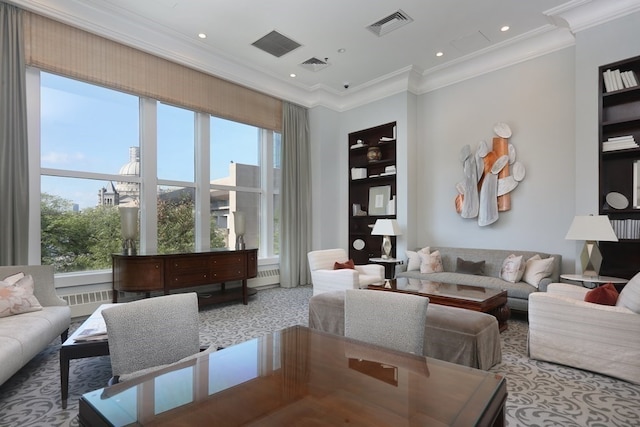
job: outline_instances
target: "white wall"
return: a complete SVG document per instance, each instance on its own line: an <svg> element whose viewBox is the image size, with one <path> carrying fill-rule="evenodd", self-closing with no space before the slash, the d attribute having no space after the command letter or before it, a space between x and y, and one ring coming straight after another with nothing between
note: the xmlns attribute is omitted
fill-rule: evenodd
<svg viewBox="0 0 640 427"><path fill-rule="evenodd" d="M415 179L422 184L418 203L419 218L415 228L418 238L418 245L519 249L563 254L564 264L573 263L573 244L563 239L574 215L574 140L574 48L556 52L425 94L419 97L418 112L418 156L420 166ZM485 140L490 143L493 136L493 125L497 122L507 122L514 131L510 141L516 148L517 158L526 168L526 177L511 194L512 209L501 213L497 222L488 226L480 227L475 219L463 219L455 212L454 201L456 194L455 184L462 179L462 165L459 160L459 153L464 144L470 144L474 153L480 140Z"/></svg>
<svg viewBox="0 0 640 427"><path fill-rule="evenodd" d="M411 150L415 143L415 113L416 97L407 91L342 113L336 113L321 107L311 108L310 118L312 153L313 223L313 249L337 247L348 249L348 218L352 210L348 203L348 184L350 171L348 165L348 134L357 131L391 122L397 122L397 170L406 170L413 167ZM415 193L416 182L407 182L406 176L397 175L398 200L407 200L410 194ZM406 230L408 211L412 206L399 202L397 211L398 223ZM397 248L403 252L406 248L403 235L397 242Z"/></svg>

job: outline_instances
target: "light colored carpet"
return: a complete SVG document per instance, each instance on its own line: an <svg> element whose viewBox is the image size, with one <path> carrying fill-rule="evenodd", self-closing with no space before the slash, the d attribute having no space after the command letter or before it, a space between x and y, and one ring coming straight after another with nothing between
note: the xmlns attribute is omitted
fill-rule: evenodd
<svg viewBox="0 0 640 427"><path fill-rule="evenodd" d="M604 376L553 364L529 360L526 354L527 321L512 319L508 330L501 334L504 361L490 371L506 376L508 385L507 422L508 427L525 426L599 426L640 426L640 387ZM90 358L71 361L68 409L62 410L60 405L59 340L50 345L24 368L0 387L0 427L57 426L77 426L78 400L83 393L105 386L110 376L109 357ZM226 347L295 324L308 325L308 301L312 293L310 286L292 289L277 288L260 291L246 306L236 303L214 306L201 311L201 342ZM82 322L74 322L73 329Z"/></svg>

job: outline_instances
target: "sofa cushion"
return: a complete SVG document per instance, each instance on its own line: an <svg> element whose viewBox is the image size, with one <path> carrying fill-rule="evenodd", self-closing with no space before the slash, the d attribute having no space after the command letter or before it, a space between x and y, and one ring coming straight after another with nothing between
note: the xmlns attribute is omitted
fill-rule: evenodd
<svg viewBox="0 0 640 427"><path fill-rule="evenodd" d="M636 313L640 314L640 273L638 273L626 284L620 293L616 305L625 307L631 310Z"/></svg>
<svg viewBox="0 0 640 427"><path fill-rule="evenodd" d="M430 247L426 247L421 249L417 251L412 251L408 250L406 251L407 261L407 271L413 271L420 270L421 263L421 259L418 252L422 252L428 254L431 252Z"/></svg>
<svg viewBox="0 0 640 427"><path fill-rule="evenodd" d="M419 254L421 261L420 269L420 273L427 273L440 272L444 271L443 268L440 252L439 251L435 251L431 253L426 253L420 250Z"/></svg>
<svg viewBox="0 0 640 427"><path fill-rule="evenodd" d="M334 270L343 269L355 269L355 265L353 260L349 259L348 261L344 262L340 262L336 261L334 264Z"/></svg>
<svg viewBox="0 0 640 427"><path fill-rule="evenodd" d="M587 292L585 296L584 301L593 303L597 304L615 306L619 295L618 292L612 283L608 283L598 287Z"/></svg>
<svg viewBox="0 0 640 427"><path fill-rule="evenodd" d="M525 282L537 288L541 280L552 275L554 264L554 257L542 259L538 254L526 260L525 270L522 279Z"/></svg>
<svg viewBox="0 0 640 427"><path fill-rule="evenodd" d="M514 283L520 281L524 273L526 263L525 262L522 255L518 256L514 254L510 254L503 262L500 274L500 278L506 281Z"/></svg>
<svg viewBox="0 0 640 427"><path fill-rule="evenodd" d="M456 273L463 273L475 275L484 275L484 267L486 262L484 260L475 262L471 261L467 261L463 259L458 257L456 263Z"/></svg>
<svg viewBox="0 0 640 427"><path fill-rule="evenodd" d="M17 280L13 285L8 282L0 281L0 318L18 314L42 310L42 306L34 295L34 283L31 275L26 275Z"/></svg>

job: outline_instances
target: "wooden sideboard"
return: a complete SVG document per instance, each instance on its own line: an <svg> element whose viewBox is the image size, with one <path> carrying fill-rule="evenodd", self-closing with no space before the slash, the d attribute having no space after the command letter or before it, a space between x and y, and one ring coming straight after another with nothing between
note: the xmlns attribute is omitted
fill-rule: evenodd
<svg viewBox="0 0 640 427"><path fill-rule="evenodd" d="M257 249L236 250L224 249L213 249L209 251L168 254L112 255L113 277L113 302L118 303L118 292L144 292L148 295L152 292L162 292L166 295L183 289L215 284L220 284L219 289L198 295L199 306L241 299L246 306L249 296L255 294L256 290L247 288L247 279L257 277ZM225 282L242 281L242 287L226 288Z"/></svg>

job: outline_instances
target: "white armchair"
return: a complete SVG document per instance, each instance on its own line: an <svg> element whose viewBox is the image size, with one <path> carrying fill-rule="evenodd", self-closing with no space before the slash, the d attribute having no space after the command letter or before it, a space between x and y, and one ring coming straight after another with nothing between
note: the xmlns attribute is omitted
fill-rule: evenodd
<svg viewBox="0 0 640 427"><path fill-rule="evenodd" d="M529 298L529 336L528 349L530 358L561 364L599 373L640 384L640 315L628 307L638 303L632 301L640 295L640 277L629 282L618 298L617 307L584 302L584 298L589 289L574 285L562 283L553 283L549 285L546 292L533 292Z"/></svg>
<svg viewBox="0 0 640 427"><path fill-rule="evenodd" d="M378 264L356 265L354 269L344 269L334 270L334 263L337 262L343 263L349 260L346 251L342 249L328 249L322 250L312 251L308 253L308 258L313 287L313 295L319 294L330 291L350 289L357 289L365 287L371 284L378 284L384 282L384 267Z"/></svg>

